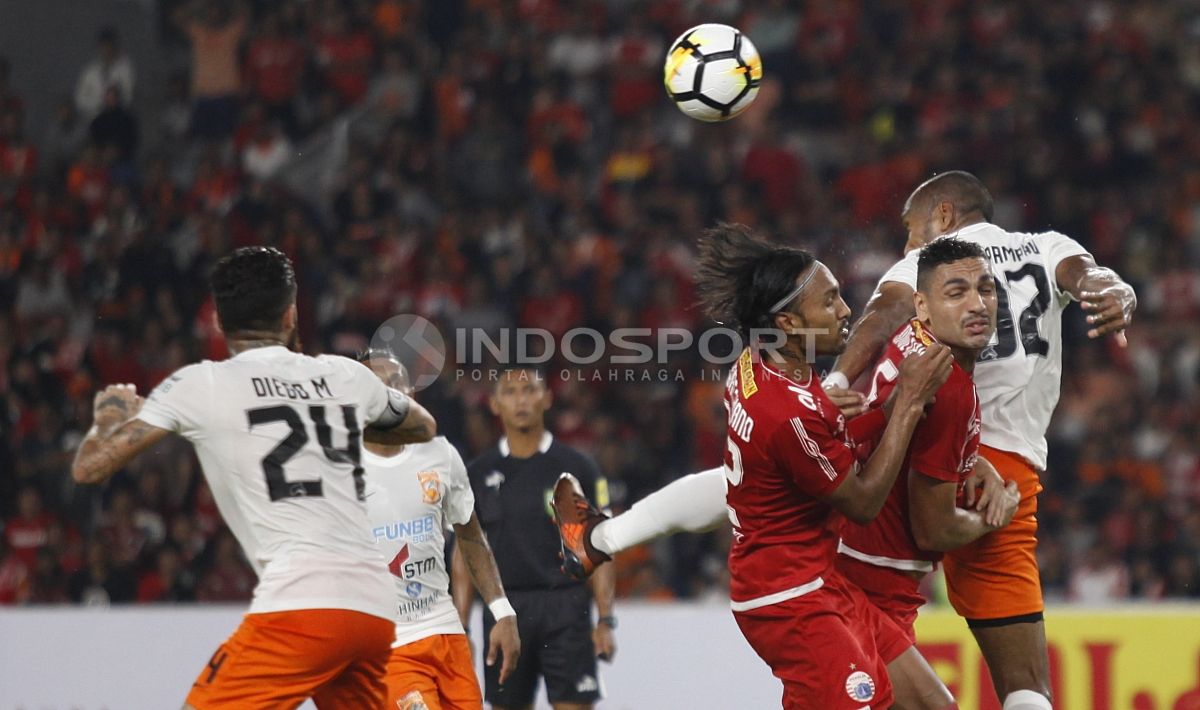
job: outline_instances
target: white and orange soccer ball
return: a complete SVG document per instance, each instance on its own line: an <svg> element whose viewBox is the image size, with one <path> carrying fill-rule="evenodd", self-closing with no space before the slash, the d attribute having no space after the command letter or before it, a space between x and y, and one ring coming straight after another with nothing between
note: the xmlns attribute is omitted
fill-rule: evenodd
<svg viewBox="0 0 1200 710"><path fill-rule="evenodd" d="M686 31L672 43L664 64L664 83L669 96L683 113L697 120L715 122L729 120L746 109L755 100L763 75L763 66L757 50L747 37L734 27L721 24L702 24Z"/></svg>

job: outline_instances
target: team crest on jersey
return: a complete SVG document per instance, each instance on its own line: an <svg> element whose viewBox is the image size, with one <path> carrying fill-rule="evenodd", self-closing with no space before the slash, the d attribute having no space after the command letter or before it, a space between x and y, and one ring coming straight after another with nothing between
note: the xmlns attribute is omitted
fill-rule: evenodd
<svg viewBox="0 0 1200 710"><path fill-rule="evenodd" d="M420 691L414 689L396 702L398 710L428 710L429 706L425 701Z"/></svg>
<svg viewBox="0 0 1200 710"><path fill-rule="evenodd" d="M851 699L860 702L869 702L874 698L875 692L875 683L869 674L862 671L854 671L846 678L845 687L847 693Z"/></svg>
<svg viewBox="0 0 1200 710"><path fill-rule="evenodd" d="M416 598L420 596L423 590L423 586L421 582L413 581L407 584L405 588L406 594L411 598Z"/></svg>
<svg viewBox="0 0 1200 710"><path fill-rule="evenodd" d="M505 476L501 471L493 470L487 476L484 481L486 487L495 489L498 494L500 487L505 481Z"/></svg>
<svg viewBox="0 0 1200 710"><path fill-rule="evenodd" d="M440 479L439 475L437 471L423 471L418 473L418 478L422 489L423 501L428 504L436 504L441 500Z"/></svg>

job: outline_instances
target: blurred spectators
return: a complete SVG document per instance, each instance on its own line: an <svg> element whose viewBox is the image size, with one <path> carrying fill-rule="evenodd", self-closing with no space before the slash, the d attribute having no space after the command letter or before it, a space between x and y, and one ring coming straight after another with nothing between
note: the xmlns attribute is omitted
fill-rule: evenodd
<svg viewBox="0 0 1200 710"><path fill-rule="evenodd" d="M1200 598L1200 17L1200 8L1184 0L984 4L963 2L679 3L554 0L539 2L286 0L248 4L204 0L182 4L173 18L191 44L191 75L166 73L165 104L150 116L130 109L134 76L113 32L102 33L97 57L80 76L75 106L65 102L46 126L29 126L6 59L0 56L0 450L0 603L245 600L254 582L187 446L170 439L103 490L75 486L67 475L71 452L90 423L91 394L106 382L135 382L143 392L187 361L226 356L205 281L215 259L237 245L274 244L294 258L299 280L300 333L307 351L346 352L365 346L382 320L410 312L433 319L452 348L451 327L477 329L497 342L504 327L543 328L557 338L574 328L703 328L691 284L694 239L703 226L727 218L816 251L838 276L856 312L904 245L898 215L911 188L934 171L959 168L976 172L995 193L997 222L1008 229L1063 231L1132 281L1142 297L1126 350L1086 338L1082 313L1067 309L1062 397L1050 433L1050 460L1039 505L1041 578L1049 599L1100 603L1126 599ZM723 446L722 365L703 361L694 342L659 364L567 368L560 345L533 337L526 352L549 353L555 433L595 454L609 476L617 510L681 474L716 464ZM688 27L713 20L740 25L764 53L765 80L756 105L730 123L706 126L683 117L662 94L660 70L667 43ZM650 597L721 594L727 540L718 534L665 541L634 552L623 590ZM495 441L485 373L450 362L439 380L417 394L468 459ZM575 352L592 352L589 338L575 339Z"/></svg>
<svg viewBox="0 0 1200 710"><path fill-rule="evenodd" d="M135 84L135 71L132 61L121 52L118 31L112 27L106 27L99 33L97 45L97 56L83 68L77 82L75 92L75 107L84 120L89 120L105 109L106 93L115 87L124 106L133 100Z"/></svg>

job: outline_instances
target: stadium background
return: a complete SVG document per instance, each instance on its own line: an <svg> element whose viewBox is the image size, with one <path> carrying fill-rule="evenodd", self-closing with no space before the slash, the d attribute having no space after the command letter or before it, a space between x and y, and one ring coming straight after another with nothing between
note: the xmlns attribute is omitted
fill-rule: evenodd
<svg viewBox="0 0 1200 710"><path fill-rule="evenodd" d="M89 423L91 392L106 382L135 382L143 392L184 362L225 356L205 295L205 274L217 256L240 244L276 244L297 262L303 342L310 351L350 352L392 314L421 314L443 329L537 326L559 335L574 326L703 328L691 288L694 236L715 219L738 221L815 250L841 278L856 312L904 242L897 215L909 190L933 171L958 168L976 172L997 197L996 222L1009 229L1056 229L1076 238L1135 285L1141 299L1127 349L1088 340L1079 310L1067 311L1063 395L1050 432L1051 458L1041 505L1040 561L1054 635L1054 608L1200 598L1200 444L1197 439L1200 344L1200 6L1180 0L1021 2L559 2L548 0L290 0L237 4L193 41L172 21L183 2L0 2L0 517L0 605L244 602L254 579L220 520L188 447L175 440L101 490L74 487L67 472L71 452ZM719 389L694 351L666 363L681 379L595 383L556 379L552 431L595 455L610 479L617 509L680 475L716 464L724 447ZM659 70L667 43L687 26L718 20L743 28L763 54L766 82L755 106L732 123L709 126L686 120L664 98ZM620 591L626 599L723 599L725 540L714 535L669 539L623 558ZM488 386L450 373L419 396L467 459L493 443L497 431L483 404ZM102 27L112 26L134 79L107 109L86 91ZM1158 646L1180 655L1179 693L1196 681L1196 642L1179 636ZM1158 688L1160 669L1129 681Z"/></svg>

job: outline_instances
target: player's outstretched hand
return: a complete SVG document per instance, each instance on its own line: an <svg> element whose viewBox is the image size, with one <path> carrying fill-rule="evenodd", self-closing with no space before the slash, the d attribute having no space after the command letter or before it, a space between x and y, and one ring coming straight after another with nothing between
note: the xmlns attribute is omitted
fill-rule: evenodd
<svg viewBox="0 0 1200 710"><path fill-rule="evenodd" d="M516 668L521 648L521 643L515 616L510 616L497 621L490 634L486 663L489 667L494 664L498 655L502 655L502 662L498 681L503 684L507 678Z"/></svg>
<svg viewBox="0 0 1200 710"><path fill-rule="evenodd" d="M923 406L931 401L937 391L950 375L953 361L950 349L943 344L933 343L921 355L909 355L901 362L897 390L903 392L905 397L913 398L907 403L915 403Z"/></svg>
<svg viewBox="0 0 1200 710"><path fill-rule="evenodd" d="M1136 295L1132 287L1124 283L1119 283L1097 291L1086 291L1081 294L1081 307L1088 312L1087 323L1091 326L1087 334L1089 338L1099 338L1109 334L1115 334L1117 342L1121 347L1127 347L1127 342L1124 331L1131 323L1133 313L1137 305Z"/></svg>
<svg viewBox="0 0 1200 710"><path fill-rule="evenodd" d="M968 509L973 508L978 511L984 511L989 503L1003 492L1005 483L995 468L986 458L977 457L974 468L964 481L965 504Z"/></svg>
<svg viewBox="0 0 1200 710"><path fill-rule="evenodd" d="M985 524L994 529L998 529L1006 526L1011 522L1020 503L1020 495L1016 481L1008 481L1005 485L1001 494L991 500L986 509L981 509Z"/></svg>
<svg viewBox="0 0 1200 710"><path fill-rule="evenodd" d="M600 623L593 628L592 637L596 656L600 659L610 663L614 660L616 649L615 640L612 628L608 624Z"/></svg>
<svg viewBox="0 0 1200 710"><path fill-rule="evenodd" d="M852 418L866 411L865 396L859 392L849 389L837 387L830 387L825 390L827 395L847 419Z"/></svg>
<svg viewBox="0 0 1200 710"><path fill-rule="evenodd" d="M137 393L135 385L129 384L114 384L106 387L95 395L93 409L94 423L98 428L102 429L114 426L128 420L139 412L144 400Z"/></svg>

